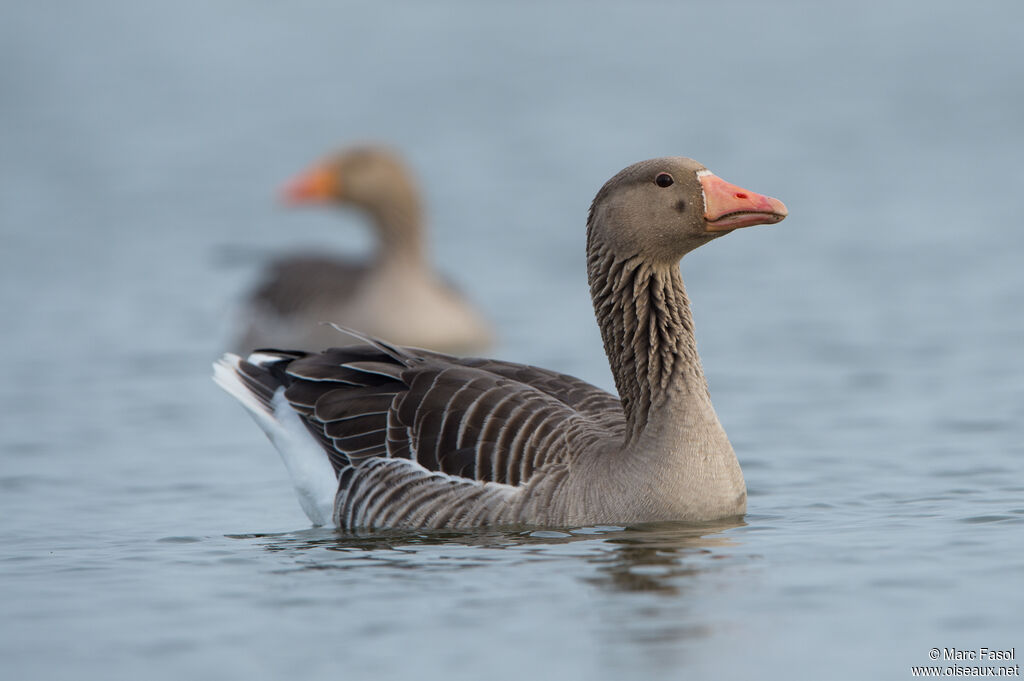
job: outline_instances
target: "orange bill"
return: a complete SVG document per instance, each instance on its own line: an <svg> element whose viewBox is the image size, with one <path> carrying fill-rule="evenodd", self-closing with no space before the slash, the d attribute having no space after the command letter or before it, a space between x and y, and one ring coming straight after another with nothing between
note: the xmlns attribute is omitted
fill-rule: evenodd
<svg viewBox="0 0 1024 681"><path fill-rule="evenodd" d="M323 165L318 165L301 174L286 184L283 190L283 196L285 201L292 204L327 201L338 193L336 173L330 167Z"/></svg>
<svg viewBox="0 0 1024 681"><path fill-rule="evenodd" d="M701 171L698 175L702 186L705 202L706 230L711 232L726 231L759 224L773 224L779 222L789 214L784 204L777 199L749 191L725 181L708 171Z"/></svg>

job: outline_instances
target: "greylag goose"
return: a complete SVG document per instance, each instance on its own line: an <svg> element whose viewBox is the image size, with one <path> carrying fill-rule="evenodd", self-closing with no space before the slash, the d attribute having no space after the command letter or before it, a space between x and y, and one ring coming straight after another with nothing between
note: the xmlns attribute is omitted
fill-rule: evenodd
<svg viewBox="0 0 1024 681"><path fill-rule="evenodd" d="M346 340L324 322L339 323L368 334L387 338L397 343L451 352L475 351L486 347L492 337L488 326L459 293L432 270L427 257L420 198L409 172L395 154L379 147L357 147L339 153L298 176L286 187L285 198L290 204L329 203L354 206L366 212L374 226L377 244L375 255L368 261L346 260L314 254L288 257L272 263L241 310L242 328L235 346L243 353L261 347L297 347L316 351Z"/></svg>
<svg viewBox="0 0 1024 681"><path fill-rule="evenodd" d="M489 359L463 359L366 338L364 344L321 352L259 351L244 359L229 353L215 364L214 379L247 409L281 452L303 507L313 523L346 529L403 528L466 528L489 525L569 526L670 520L701 521L741 516L746 510L746 489L739 463L714 410L695 343L692 318L678 263L686 253L737 228L778 222L788 214L783 202L730 185L691 159L672 157L644 161L624 169L601 187L591 207L587 228L588 275L594 306L619 398L577 379L542 368Z"/></svg>

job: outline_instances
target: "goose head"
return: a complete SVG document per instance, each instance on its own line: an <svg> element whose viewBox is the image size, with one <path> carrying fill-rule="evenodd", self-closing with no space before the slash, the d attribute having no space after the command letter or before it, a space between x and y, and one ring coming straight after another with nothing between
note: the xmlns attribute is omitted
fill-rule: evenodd
<svg viewBox="0 0 1024 681"><path fill-rule="evenodd" d="M645 161L629 166L610 179L596 195L588 221L588 243L592 246L599 243L622 260L638 257L649 263L675 264L686 254L703 244L739 228L762 224L774 224L785 218L788 212L784 204L776 199L746 190L722 180L696 161L682 157L666 157Z"/></svg>
<svg viewBox="0 0 1024 681"><path fill-rule="evenodd" d="M289 182L283 190L284 200L289 204L332 203L353 205L375 214L380 214L395 204L415 206L418 200L411 174L396 154L382 147L363 146L348 149L335 154L315 164Z"/></svg>

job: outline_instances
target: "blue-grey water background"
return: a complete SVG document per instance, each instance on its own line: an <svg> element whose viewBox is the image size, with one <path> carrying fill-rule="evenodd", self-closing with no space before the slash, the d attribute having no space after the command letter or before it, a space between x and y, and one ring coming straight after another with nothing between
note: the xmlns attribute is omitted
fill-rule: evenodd
<svg viewBox="0 0 1024 681"><path fill-rule="evenodd" d="M907 678L932 647L1011 648L1024 657L1024 234L1020 188L1024 185L1024 5L1019 2L767 3L526 3L116 2L7 4L0 25L0 671L7 679L458 679ZM713 398L745 471L750 493L745 524L719 527L574 528L536 533L402 534L349 540L307 526L274 450L240 408L209 381L210 362L229 344L234 306L269 256L302 248L365 250L368 240L358 215L325 210L286 211L275 200L280 183L329 150L361 139L389 142L408 156L427 195L435 261L486 310L502 339L491 355L555 368L613 388L587 297L583 258L585 210L601 182L632 161L659 155L693 155L729 181L785 200L791 215L782 225L744 230L688 256L683 264Z"/></svg>

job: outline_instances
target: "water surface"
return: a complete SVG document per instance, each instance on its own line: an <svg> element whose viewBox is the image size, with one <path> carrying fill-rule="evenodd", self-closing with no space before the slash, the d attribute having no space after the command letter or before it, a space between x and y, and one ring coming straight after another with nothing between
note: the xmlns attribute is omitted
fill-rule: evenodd
<svg viewBox="0 0 1024 681"><path fill-rule="evenodd" d="M5 324L0 339L0 667L9 678L564 678L907 678L933 647L1024 649L1024 358L1024 239L1016 190L1023 183L1024 48L1017 34L1024 16L1020 3L900 3L886 8L800 3L535 3L490 9L463 2L338 6L313 2L150 6L111 0L73 7L37 3L7 10L0 29L0 306ZM792 215L778 226L744 230L688 256L683 266L713 398L748 478L750 512L741 525L572 528L345 537L308 528L273 450L243 411L209 381L209 364L228 344L233 306L268 256L301 247L366 248L358 215L280 209L273 194L285 179L334 146L363 139L387 140L410 156L429 203L434 258L488 312L503 340L493 355L555 368L612 388L585 286L583 255L585 210L600 184L631 161L664 154L692 155L732 182L785 200Z"/></svg>

